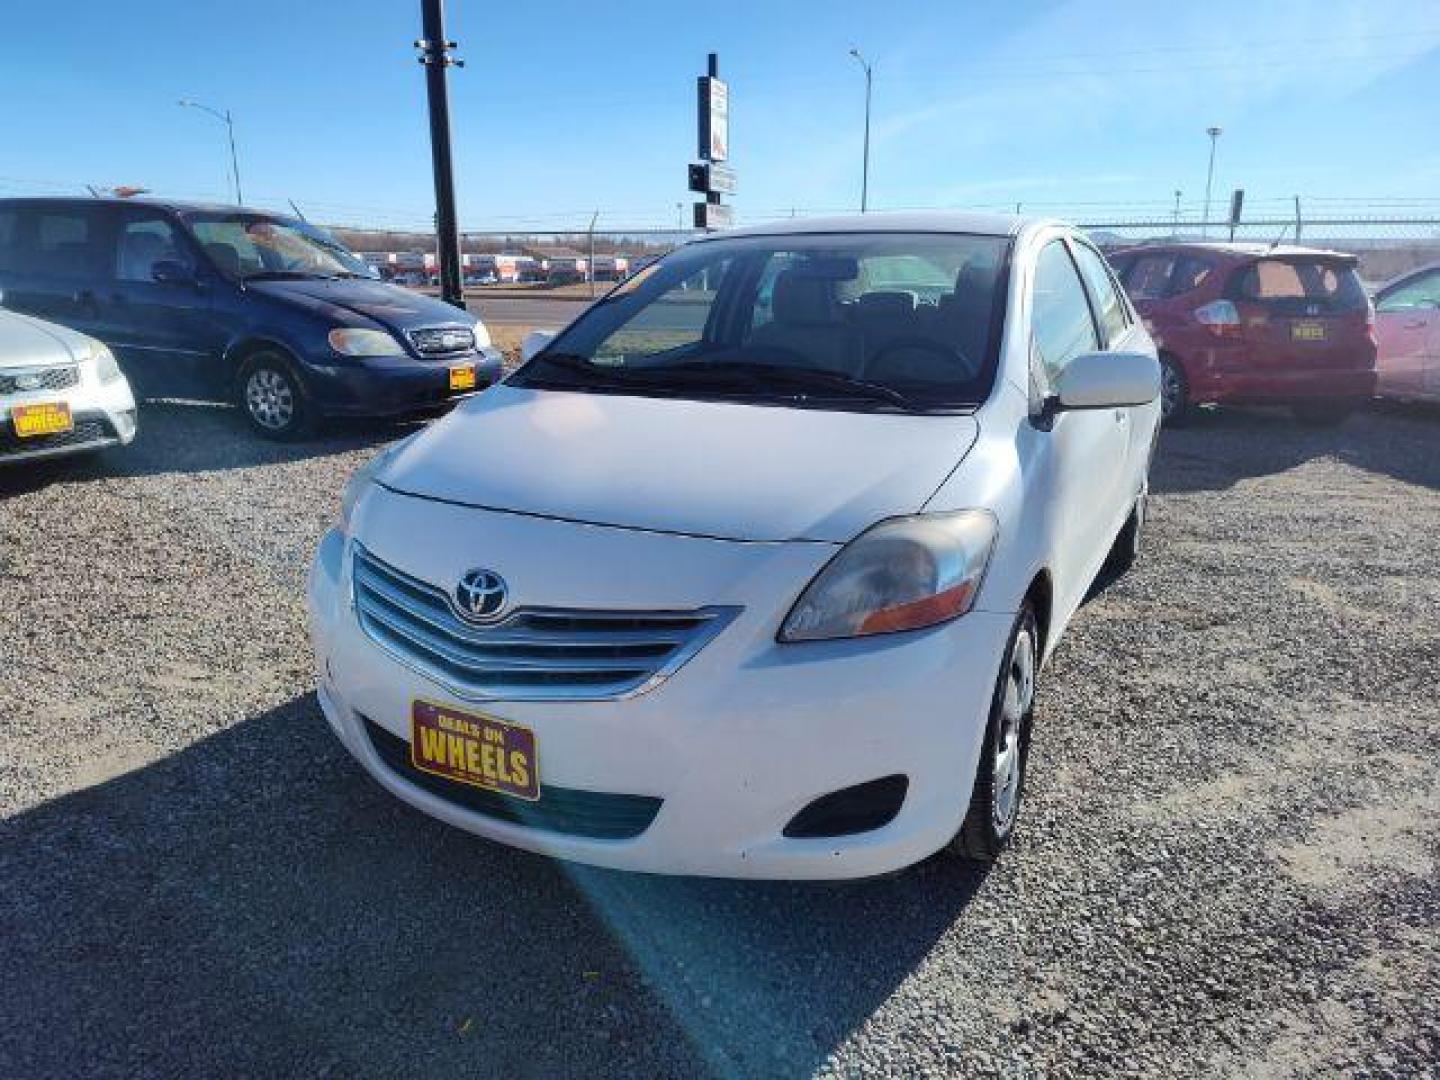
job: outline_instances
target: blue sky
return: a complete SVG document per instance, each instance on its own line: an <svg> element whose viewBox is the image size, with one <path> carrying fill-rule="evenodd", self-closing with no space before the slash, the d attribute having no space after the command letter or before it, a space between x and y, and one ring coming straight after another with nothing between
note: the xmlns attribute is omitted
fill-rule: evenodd
<svg viewBox="0 0 1440 1080"><path fill-rule="evenodd" d="M741 179L735 210L743 220L853 207L858 199L863 75L847 51L857 45L876 65L871 207L1022 205L1068 215L1167 214L1175 189L1196 212L1204 188L1208 124L1222 125L1215 191L1245 186L1251 207L1301 194L1309 205L1345 209L1349 200L1420 200L1440 212L1440 147L1433 112L1440 71L1440 7L1431 0L1217 0L1201 5L1152 0L1022 0L1011 2L731 0L711 7L638 0L514 4L483 0L449 0L450 29L468 66L451 75L460 217L465 228L576 227L598 208L603 226L670 225L685 201L685 166L694 153L694 78L713 49L731 86L731 160ZM181 197L229 197L223 126L174 102L186 96L235 112L247 202L280 206L289 197L320 221L401 226L424 222L433 209L422 73L410 44L419 34L419 0L249 0L228 4L175 0L58 0L8 4L0 44L0 195L126 183Z"/></svg>

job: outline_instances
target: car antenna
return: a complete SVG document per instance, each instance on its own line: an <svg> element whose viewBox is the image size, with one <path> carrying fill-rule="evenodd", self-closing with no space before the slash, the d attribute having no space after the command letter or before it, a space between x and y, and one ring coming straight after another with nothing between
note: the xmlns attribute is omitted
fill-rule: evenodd
<svg viewBox="0 0 1440 1080"><path fill-rule="evenodd" d="M1269 246L1266 253L1273 252L1279 245L1290 228L1290 223L1286 222L1275 239Z"/></svg>
<svg viewBox="0 0 1440 1080"><path fill-rule="evenodd" d="M296 204L293 199L287 199L287 201L299 219L308 224L308 220Z"/></svg>

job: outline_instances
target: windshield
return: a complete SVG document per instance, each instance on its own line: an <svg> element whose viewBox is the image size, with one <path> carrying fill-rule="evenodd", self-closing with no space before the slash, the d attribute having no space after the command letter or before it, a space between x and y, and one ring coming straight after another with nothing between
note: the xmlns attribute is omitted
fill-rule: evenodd
<svg viewBox="0 0 1440 1080"><path fill-rule="evenodd" d="M607 295L511 379L513 385L598 392L737 399L820 408L932 409L975 406L987 397L993 379L1004 300L1001 281L1010 242L995 236L875 233L871 234L766 236L701 242L677 251Z"/></svg>
<svg viewBox="0 0 1440 1080"><path fill-rule="evenodd" d="M373 273L363 261L322 230L300 221L251 213L189 213L184 218L195 238L221 272L236 280L280 276L332 278L339 277L374 277Z"/></svg>

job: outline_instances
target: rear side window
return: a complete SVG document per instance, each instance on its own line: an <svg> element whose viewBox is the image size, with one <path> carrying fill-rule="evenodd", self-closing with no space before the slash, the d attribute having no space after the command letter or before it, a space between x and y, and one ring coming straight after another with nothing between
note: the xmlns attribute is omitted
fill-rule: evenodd
<svg viewBox="0 0 1440 1080"><path fill-rule="evenodd" d="M1238 298L1257 303L1281 313L1309 314L1357 310L1366 306L1365 294L1353 269L1345 264L1330 260L1302 259L1262 259L1239 272L1236 287Z"/></svg>
<svg viewBox="0 0 1440 1080"><path fill-rule="evenodd" d="M1098 350L1099 343L1089 304L1075 266L1064 245L1058 241L1052 241L1042 251L1036 264L1032 318L1033 338L1047 376L1052 383L1075 356Z"/></svg>
<svg viewBox="0 0 1440 1080"><path fill-rule="evenodd" d="M1129 321L1123 300L1113 282L1108 268L1100 255L1093 249L1083 244L1076 244L1074 248L1076 260L1095 307L1095 313L1107 344L1112 343L1122 335L1128 327Z"/></svg>
<svg viewBox="0 0 1440 1080"><path fill-rule="evenodd" d="M1172 254L1152 254L1141 256L1134 261L1124 279L1127 290L1134 300L1160 299L1168 295L1171 276L1176 260Z"/></svg>
<svg viewBox="0 0 1440 1080"><path fill-rule="evenodd" d="M1173 275L1169 295L1182 295L1199 287L1209 279L1214 269L1213 264L1206 260L1193 256L1182 256L1177 261Z"/></svg>

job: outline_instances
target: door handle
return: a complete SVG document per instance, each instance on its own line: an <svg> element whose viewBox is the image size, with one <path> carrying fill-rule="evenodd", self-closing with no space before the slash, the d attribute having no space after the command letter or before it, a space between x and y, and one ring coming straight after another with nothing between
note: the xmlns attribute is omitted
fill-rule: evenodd
<svg viewBox="0 0 1440 1080"><path fill-rule="evenodd" d="M1123 409L1116 409L1114 412L1114 418L1117 423L1123 423L1126 415Z"/></svg>

